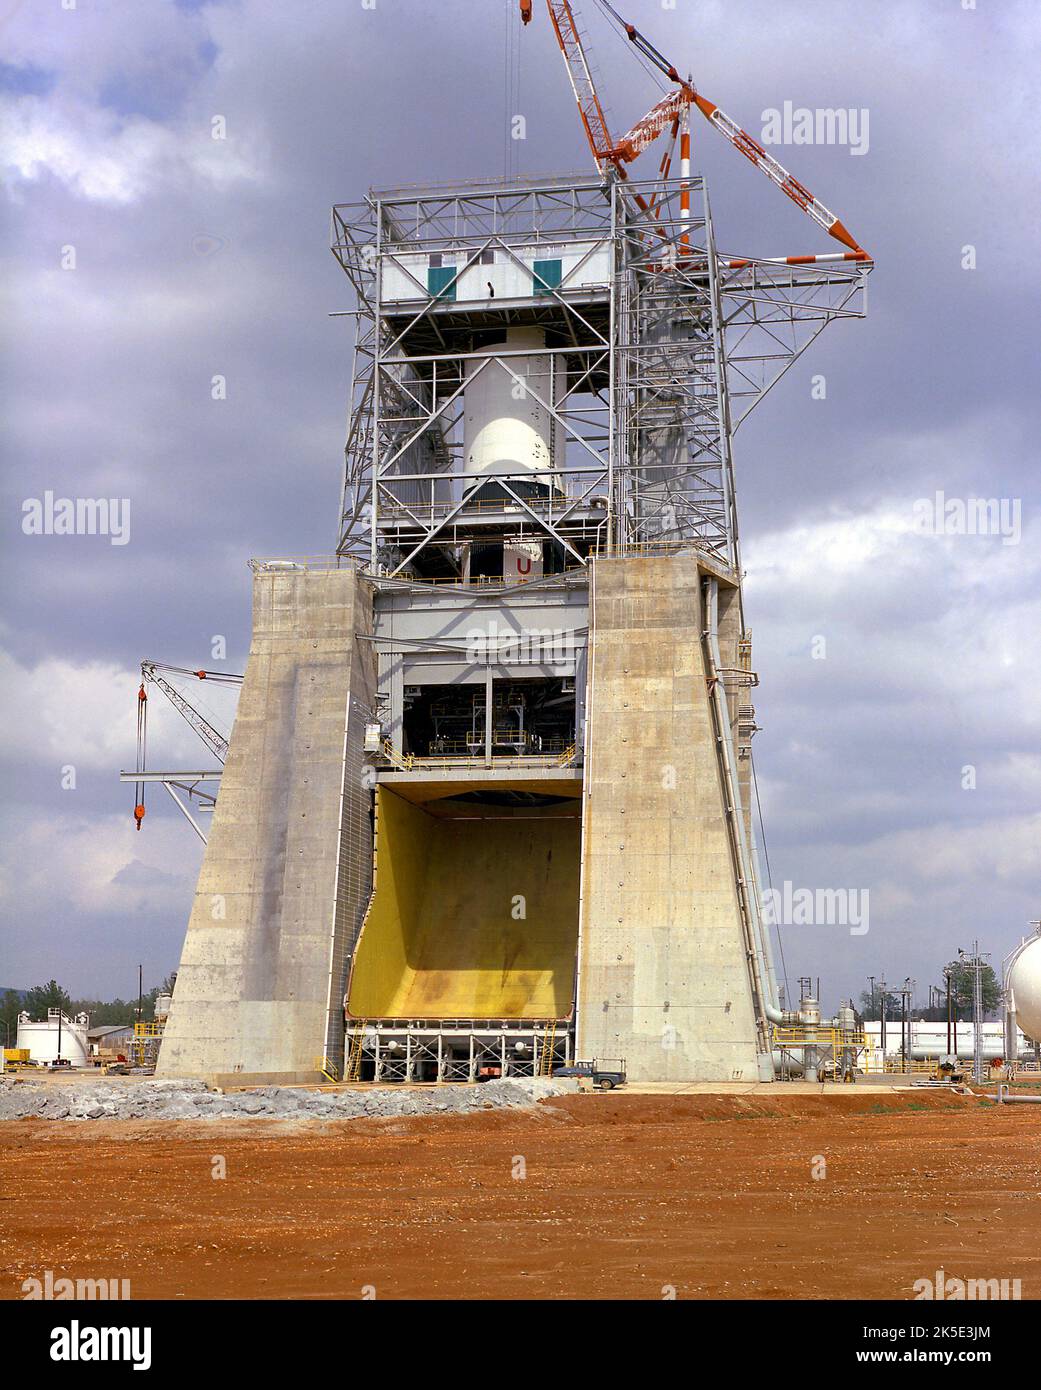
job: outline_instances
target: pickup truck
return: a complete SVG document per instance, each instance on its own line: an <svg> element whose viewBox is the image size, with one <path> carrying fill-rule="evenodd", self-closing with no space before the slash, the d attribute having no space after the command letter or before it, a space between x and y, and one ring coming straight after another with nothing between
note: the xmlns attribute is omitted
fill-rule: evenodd
<svg viewBox="0 0 1041 1390"><path fill-rule="evenodd" d="M554 1068L552 1073L554 1077L590 1078L595 1087L602 1090L609 1090L626 1083L625 1059L595 1059L590 1061L577 1060L564 1066Z"/></svg>

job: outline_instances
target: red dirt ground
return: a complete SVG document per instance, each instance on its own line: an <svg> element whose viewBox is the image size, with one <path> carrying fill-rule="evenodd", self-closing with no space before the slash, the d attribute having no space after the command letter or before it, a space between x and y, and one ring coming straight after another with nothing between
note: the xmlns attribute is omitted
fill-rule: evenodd
<svg viewBox="0 0 1041 1390"><path fill-rule="evenodd" d="M588 1095L560 1098L530 1110L403 1120L372 1120L296 1126L262 1121L200 1123L18 1121L1 1124L0 1297L20 1298L23 1278L36 1277L130 1278L134 1298L357 1298L371 1285L379 1298L662 1298L671 1285L679 1298L910 1298L913 1281L943 1268L950 1278L1021 1278L1023 1299L1041 1297L1041 1113L937 1093L882 1095L865 1090L854 1094L785 1097ZM227 1179L213 1180L211 1157L226 1158ZM818 1154L826 1159L826 1177L814 1181L810 1168ZM520 1157L527 1176L513 1177Z"/></svg>

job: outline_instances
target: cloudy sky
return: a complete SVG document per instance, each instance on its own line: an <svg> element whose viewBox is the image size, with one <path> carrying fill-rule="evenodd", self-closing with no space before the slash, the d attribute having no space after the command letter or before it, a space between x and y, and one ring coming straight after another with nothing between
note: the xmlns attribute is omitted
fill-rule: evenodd
<svg viewBox="0 0 1041 1390"><path fill-rule="evenodd" d="M328 251L328 208L374 186L503 175L507 116L525 114L528 138L508 148L518 173L586 172L587 153L543 6L520 34L512 0L63 0L1 0L6 319L2 665L5 809L0 844L0 985L28 986L55 975L75 994L134 993L139 960L153 983L176 966L202 847L158 788L140 835L117 771L133 765L136 671L141 658L213 667L212 641L225 638L227 670L242 670L249 632L249 556L327 552L335 545L349 351L348 284ZM831 327L738 433L737 467L758 690L757 760L773 883L870 891L869 932L791 926L783 933L788 975L820 974L826 1005L862 988L868 974L935 982L942 962L977 935L996 964L1041 912L1041 560L1037 442L1041 429L1037 368L1040 12L1035 0L618 0L682 69L754 135L771 107L846 108L868 113L866 149L813 144L776 151L876 256L867 320ZM733 253L790 254L830 249L821 233L705 125L695 129L695 164L708 178L720 246ZM24 534L24 505L49 491L57 497L130 499L130 538ZM616 124L626 128L657 94L591 0L581 0ZM995 498L1020 506L1018 535L920 535L914 503L941 490L948 499ZM153 709L153 764L198 765L205 753L171 709ZM507 25L519 58L515 96L505 82ZM216 374L227 378L227 400L210 398Z"/></svg>

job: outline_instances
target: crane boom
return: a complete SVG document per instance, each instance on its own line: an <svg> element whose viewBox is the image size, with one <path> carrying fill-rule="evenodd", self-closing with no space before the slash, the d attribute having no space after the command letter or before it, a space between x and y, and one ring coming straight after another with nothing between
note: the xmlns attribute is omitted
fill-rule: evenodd
<svg viewBox="0 0 1041 1390"><path fill-rule="evenodd" d="M614 149L616 156L631 163L660 135L665 128L669 127L689 109L690 100L686 90L680 89L665 96L624 136L620 139Z"/></svg>
<svg viewBox="0 0 1041 1390"><path fill-rule="evenodd" d="M568 0L547 0L547 6L559 46L563 55L573 93L598 172L603 173L605 162L613 160L613 143L606 117L597 93L573 10ZM525 24L531 19L530 3L526 11L522 1L522 18Z"/></svg>
<svg viewBox="0 0 1041 1390"><path fill-rule="evenodd" d="M159 663L146 661L142 663L142 679L155 684L167 697L178 711L221 762L225 761L228 751L228 742L159 672Z"/></svg>
<svg viewBox="0 0 1041 1390"><path fill-rule="evenodd" d="M821 202L729 116L707 98L694 92L694 102L705 117L733 146L760 170L793 201L828 233L864 259L870 259L837 216Z"/></svg>
<svg viewBox="0 0 1041 1390"><path fill-rule="evenodd" d="M593 80L570 0L547 0L547 5L598 172L604 173L606 165L612 165L624 179L625 165L636 159L667 127L673 128L693 103L716 130L826 232L849 249L857 259L871 260L836 214L832 212L720 107L699 93L690 81L682 79L676 68L634 25L624 20L607 0L597 1L616 23L641 55L677 85L617 142L613 142ZM532 17L532 0L521 0L521 18L526 25Z"/></svg>
<svg viewBox="0 0 1041 1390"><path fill-rule="evenodd" d="M159 688L223 765L229 751L229 740L219 733L160 672L165 671L221 684L241 684L243 676L223 672L186 669L152 661L142 661L141 666L141 682L137 697L137 746L134 820L139 831L146 812L145 801L145 777L147 758L147 722L148 700L146 682ZM205 839L195 822L180 801L169 782L165 782L167 789L200 836ZM192 788L185 788L191 797Z"/></svg>

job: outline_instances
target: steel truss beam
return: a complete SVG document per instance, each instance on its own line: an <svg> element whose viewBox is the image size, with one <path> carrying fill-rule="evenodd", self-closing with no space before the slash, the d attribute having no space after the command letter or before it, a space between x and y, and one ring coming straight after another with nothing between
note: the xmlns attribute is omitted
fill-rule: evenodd
<svg viewBox="0 0 1041 1390"><path fill-rule="evenodd" d="M554 1025L545 1021L505 1023L495 1026L481 1020L435 1021L409 1020L347 1021L346 1053L351 1054L353 1040L360 1035L362 1064L369 1063L373 1081L410 1083L428 1080L440 1083L474 1083L491 1068L504 1077L535 1077L540 1073L548 1039L548 1069L569 1064L572 1057L571 1034L566 1024Z"/></svg>
<svg viewBox="0 0 1041 1390"><path fill-rule="evenodd" d="M119 781L132 783L145 782L162 784L179 810L203 843L207 842L206 836L189 809L189 803L196 802L198 811L212 812L216 803L216 793L207 791L198 784L205 782L220 782L221 771L201 772L129 772L121 771ZM187 798L187 803L181 799L179 792Z"/></svg>

